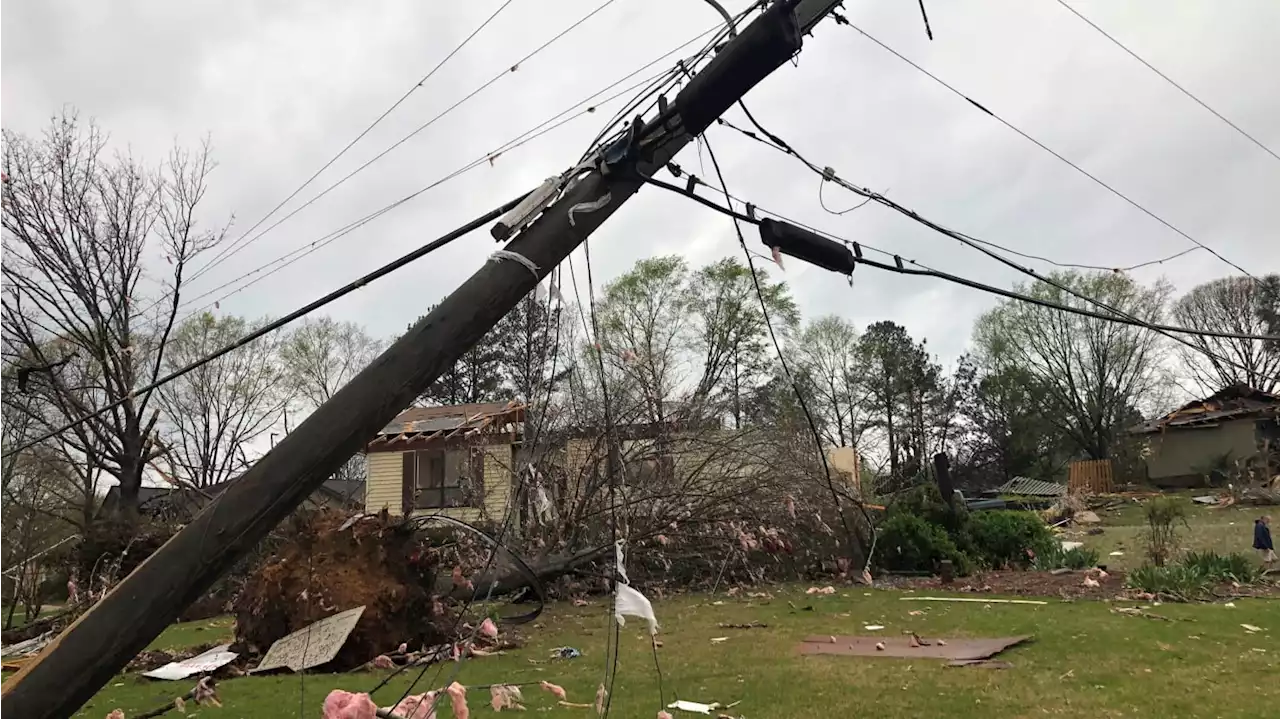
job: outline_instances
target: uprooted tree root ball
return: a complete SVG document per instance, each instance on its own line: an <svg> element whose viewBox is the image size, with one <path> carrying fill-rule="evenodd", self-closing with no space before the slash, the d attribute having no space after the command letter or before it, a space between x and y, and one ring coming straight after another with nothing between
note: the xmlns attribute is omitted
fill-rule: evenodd
<svg viewBox="0 0 1280 719"><path fill-rule="evenodd" d="M406 642L411 647L446 642L446 616L432 594L438 562L436 551L408 526L384 514L364 517L350 523L348 515L331 509L297 515L276 553L251 573L234 604L238 650L263 655L275 641L324 617L363 605L366 609L335 659L324 668L339 671L350 670Z"/></svg>

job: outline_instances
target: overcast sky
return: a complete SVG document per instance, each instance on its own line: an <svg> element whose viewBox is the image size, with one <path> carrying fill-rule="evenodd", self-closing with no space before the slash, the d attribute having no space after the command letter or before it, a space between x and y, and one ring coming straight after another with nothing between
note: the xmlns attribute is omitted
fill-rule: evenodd
<svg viewBox="0 0 1280 719"><path fill-rule="evenodd" d="M3 124L33 133L66 103L97 119L119 147L156 162L175 139L190 145L210 134L219 163L203 218L212 225L235 217L231 238L239 237L409 88L503 2L208 2L31 0L5 3L3 29ZM916 4L875 0L846 3L846 13L857 25L1255 275L1280 270L1280 164L1051 0L926 0L935 40L928 41ZM784 66L747 97L755 117L811 159L955 229L1023 251L1081 264L1129 265L1177 253L1193 245L848 28L827 21L807 40L797 66ZM189 297L211 290L460 168L716 24L718 15L701 0L615 0L610 6L319 201L261 237L186 290ZM1083 13L1270 148L1280 148L1280 93L1273 91L1280 62L1280 4L1269 0L1072 2ZM574 163L618 104L614 102L430 191L220 303L222 312L278 316L505 201ZM818 178L794 161L719 127L708 134L734 194L829 231L985 282L1009 287L1019 276L885 208L871 206L838 218L818 205ZM291 209L450 106L595 8L602 0L517 0L376 129L287 208ZM903 324L948 363L965 349L974 320L995 298L938 281L859 270L851 290L844 278L791 262L785 272L806 317L837 313L863 325L886 318ZM613 277L644 256L681 252L694 266L740 253L729 220L676 196L647 188L609 221L591 242L597 277ZM329 307L331 315L360 322L379 335L399 332L475 270L496 246L480 232ZM1201 251L1133 273L1144 282L1166 276L1180 291L1233 271L1208 253ZM677 160L707 179L692 145ZM828 187L823 195L829 207L849 206L853 199Z"/></svg>

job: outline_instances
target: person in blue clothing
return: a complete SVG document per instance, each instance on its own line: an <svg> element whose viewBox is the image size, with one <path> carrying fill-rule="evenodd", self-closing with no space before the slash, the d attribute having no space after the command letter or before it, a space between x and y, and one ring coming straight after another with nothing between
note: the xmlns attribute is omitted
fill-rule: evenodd
<svg viewBox="0 0 1280 719"><path fill-rule="evenodd" d="M1276 561L1276 555L1269 527L1270 521L1270 517L1264 515L1255 521L1254 536L1253 547L1260 552L1265 563L1270 564Z"/></svg>

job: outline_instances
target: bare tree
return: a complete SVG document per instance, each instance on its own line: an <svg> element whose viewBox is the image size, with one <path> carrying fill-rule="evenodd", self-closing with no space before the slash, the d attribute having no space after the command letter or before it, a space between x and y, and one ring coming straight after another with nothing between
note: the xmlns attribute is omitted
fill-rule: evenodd
<svg viewBox="0 0 1280 719"><path fill-rule="evenodd" d="M100 460L100 466L120 483L121 509L134 512L145 466L159 451L152 438L158 415L150 405L155 393L135 391L156 378L163 365L165 346L174 323L185 273L192 260L224 239L225 230L202 230L196 216L214 166L207 142L193 153L176 147L159 169L149 170L128 156L107 157L105 136L92 124L83 125L73 112L54 119L42 139L5 131L3 196L4 261L3 330L35 366L51 366L74 355L85 366L83 386L72 386L61 372L44 373L38 390L59 421L86 415L109 405L116 405L64 438L80 455ZM144 258L150 252L163 255L168 265L161 298L149 303L141 286L146 274Z"/></svg>
<svg viewBox="0 0 1280 719"><path fill-rule="evenodd" d="M1127 425L1140 419L1139 410L1160 384L1160 335L1145 329L1013 300L1003 303L979 319L975 328L975 341L985 362L1010 370L1024 371L1042 398L1045 418L1067 439L1074 451L1096 460L1110 457ZM1160 321L1170 292L1168 284L1160 283L1148 289L1119 273L1054 273L1055 282L1148 322ZM1066 305L1095 310L1091 304L1043 281L1019 289L1028 295Z"/></svg>
<svg viewBox="0 0 1280 719"><path fill-rule="evenodd" d="M306 320L284 340L279 349L280 357L288 386L299 398L302 413L309 413L328 400L357 374L368 366L383 351L384 343L373 337L359 324L352 322L341 322L328 317ZM335 475L335 479L358 480L365 478L365 457L358 453Z"/></svg>
<svg viewBox="0 0 1280 719"><path fill-rule="evenodd" d="M307 404L308 411L324 403L379 355L383 348L383 343L370 335L361 325L353 322L343 322L327 317L306 320L291 333L279 350L290 380L290 386Z"/></svg>
<svg viewBox="0 0 1280 719"><path fill-rule="evenodd" d="M1237 339L1189 335L1184 338L1192 346L1178 345L1179 356L1191 377L1207 395L1233 384L1242 383L1260 390L1270 392L1280 388L1280 353L1272 351L1260 340ZM1228 277L1197 285L1173 304L1172 313L1178 324L1199 329L1254 335L1267 333L1266 304L1270 301L1264 286L1252 278Z"/></svg>
<svg viewBox="0 0 1280 719"><path fill-rule="evenodd" d="M859 339L855 328L849 321L833 315L812 320L799 334L797 346L798 368L804 371L815 400L813 409L822 419L821 425L827 441L837 446L855 445L871 423L867 410L866 383L862 381L864 373L864 362L859 349Z"/></svg>
<svg viewBox="0 0 1280 719"><path fill-rule="evenodd" d="M278 341L273 335L257 340L252 347L239 350L206 364L161 388L160 397L165 443L174 450L169 457L180 470L179 474L195 487L204 487L226 481L239 472L244 456L244 447L267 431L279 417L287 396L283 387L285 376L278 357ZM217 318L207 312L186 320L173 332L166 355L165 368L169 371L185 366L233 342L255 328L239 317Z"/></svg>
<svg viewBox="0 0 1280 719"><path fill-rule="evenodd" d="M774 352L761 306L762 297L776 335L784 339L792 336L799 321L798 309L784 282L771 283L764 270L757 269L754 280L751 269L736 259L723 259L694 272L690 285L690 311L694 318L690 328L690 354L700 359L699 377L693 395L695 404L708 407L707 415L715 414L721 406L732 417L734 426L741 429L744 422L745 406L758 388L766 382L775 363ZM757 297L757 281L761 292Z"/></svg>

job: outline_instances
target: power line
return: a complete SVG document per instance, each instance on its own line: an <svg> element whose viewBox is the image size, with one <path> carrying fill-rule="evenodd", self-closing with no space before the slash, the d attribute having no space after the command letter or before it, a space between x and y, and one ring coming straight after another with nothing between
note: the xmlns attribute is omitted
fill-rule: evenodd
<svg viewBox="0 0 1280 719"><path fill-rule="evenodd" d="M593 113L600 107L670 72L666 70L635 83L567 117L563 117L575 108L591 102L595 98L657 64L714 31L714 27L706 30L588 96L489 153L478 158L414 193L298 248L184 302L183 306L190 306L197 301L248 278L277 263L284 262L284 264L186 315L184 320L209 308L255 284L302 258L320 249L424 192L493 161L502 155L582 116Z"/></svg>
<svg viewBox="0 0 1280 719"><path fill-rule="evenodd" d="M826 181L833 181L858 195L872 199L940 233L950 237L993 258L1009 267L1124 319L1145 323L1151 329L1208 356L1217 361L1249 371L1246 367L1215 354L1184 339L1173 335L1120 309L1079 292L1050 277L1045 277L1007 258L981 246L974 238L938 224L900 205L881 194L854 185L842 179L829 167L821 169L801 155L783 140L763 127L750 113L744 103L739 102L747 117L758 130L777 145L769 145L794 157Z"/></svg>
<svg viewBox="0 0 1280 719"><path fill-rule="evenodd" d="M265 325L257 330L214 352L165 376L146 386L132 391L124 398L108 404L61 427L3 454L7 458L43 442L132 400L134 396L154 390L299 319L385 276L497 219L520 203L528 192L481 216L429 243L404 255L393 261L279 319Z"/></svg>
<svg viewBox="0 0 1280 719"><path fill-rule="evenodd" d="M237 247L237 245L302 191L374 129L432 77L451 59L505 10L515 0L507 0L490 15L387 109L308 178L253 225L226 249L222 251L190 278L192 282L250 243Z"/></svg>
<svg viewBox="0 0 1280 719"><path fill-rule="evenodd" d="M516 72L521 65L564 37L617 0L606 0L585 16L584 16L492 78L385 149L264 229L237 249L220 258L218 263L226 260L345 183L353 177L390 153L418 134L449 114L510 73ZM172 294L165 293L151 308L163 301ZM238 242L249 234L247 233L235 242ZM208 269L212 264L201 270ZM254 226L260 225L261 221Z"/></svg>
<svg viewBox="0 0 1280 719"><path fill-rule="evenodd" d="M1038 140L922 67L839 15L835 15L837 21L849 26L880 47L906 63L1018 134L1116 196L1166 227L1245 275L1257 281L1261 281L1242 267L1163 218Z"/></svg>
<svg viewBox="0 0 1280 719"><path fill-rule="evenodd" d="M1103 29L1079 11L1063 0L1057 0L1058 3L1157 75L1245 138L1276 159L1280 161L1280 156L1256 138L1251 135L1164 73Z"/></svg>
<svg viewBox="0 0 1280 719"><path fill-rule="evenodd" d="M1260 341L1280 341L1280 336L1246 334L1195 329L1154 323L1128 316L1100 313L1033 297L1013 291L985 284L956 275L932 269L916 261L904 259L893 253L849 240L793 222L780 215L746 202L752 211L761 210L816 233L825 235L847 245L870 249L895 259L895 264L891 265L863 258L855 258L856 263L905 274L935 277L1001 296L1079 315L1157 331L1201 336ZM648 183L694 200L708 207L737 220L759 225L759 219L722 206L698 196L687 189L653 178L645 178ZM898 261L918 266L923 269L915 270L898 266ZM714 190L719 190L695 177L696 182Z"/></svg>

